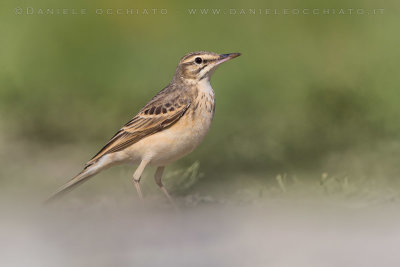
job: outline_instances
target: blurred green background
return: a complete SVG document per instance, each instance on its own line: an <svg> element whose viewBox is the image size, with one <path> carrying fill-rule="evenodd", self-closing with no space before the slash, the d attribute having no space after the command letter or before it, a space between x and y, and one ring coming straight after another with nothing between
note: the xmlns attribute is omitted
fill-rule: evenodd
<svg viewBox="0 0 400 267"><path fill-rule="evenodd" d="M224 53L241 52L243 56L221 66L211 78L217 102L215 118L211 130L201 146L190 155L176 163L166 171L185 169L200 161L201 184L206 187L217 182L222 186L235 181L238 186L245 186L247 180L268 181L283 173L307 179L319 179L321 173L350 176L354 179L384 180L396 186L400 170L400 125L399 62L400 58L399 11L400 3L396 1L290 1L240 1L167 3L160 1L135 2L127 1L93 1L89 4L78 1L3 1L1 5L0 30L0 101L1 153L0 172L3 185L20 185L23 181L42 185L46 189L54 188L74 175L122 125L130 119L148 100L169 83L179 59L188 52L202 50ZM242 15L190 15L187 9L218 8L224 11L257 8L265 9L324 8L335 9L362 8L370 11L377 8L384 8L384 13L375 15ZM117 8L151 9L167 9L167 15L115 15ZM49 8L86 9L87 15L37 15L39 8ZM124 171L107 171L102 177L121 176L129 185L133 167L122 167ZM35 15L16 14L18 8L33 7ZM112 8L113 15L96 15L95 10ZM109 184L104 178L99 184Z"/></svg>

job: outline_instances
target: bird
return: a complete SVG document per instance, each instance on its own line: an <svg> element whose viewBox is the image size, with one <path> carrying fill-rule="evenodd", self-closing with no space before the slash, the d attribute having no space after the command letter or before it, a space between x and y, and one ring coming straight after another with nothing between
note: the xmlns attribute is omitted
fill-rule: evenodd
<svg viewBox="0 0 400 267"><path fill-rule="evenodd" d="M143 201L143 195L140 184L142 173L147 166L153 166L157 167L154 177L156 183L172 205L176 207L173 200L162 182L162 178L165 166L179 159L193 151L201 142L209 130L215 111L215 95L210 83L210 79L215 70L220 64L242 55L238 53L219 54L212 52L199 51L186 54L179 62L171 82L151 99L136 115L121 128L91 160L87 162L82 171L55 191L45 202L51 202L86 181L91 177L110 167L121 164L139 164L133 175L133 182L136 188L139 199Z"/></svg>

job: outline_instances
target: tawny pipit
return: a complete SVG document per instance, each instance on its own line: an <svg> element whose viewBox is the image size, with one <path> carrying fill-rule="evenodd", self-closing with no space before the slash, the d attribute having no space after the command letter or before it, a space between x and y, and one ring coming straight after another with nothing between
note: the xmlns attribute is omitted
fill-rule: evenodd
<svg viewBox="0 0 400 267"><path fill-rule="evenodd" d="M157 94L145 107L140 110L138 114L116 133L106 145L88 162L80 173L57 190L48 200L52 199L70 190L75 186L85 181L90 177L111 166L123 163L140 163L133 176L133 180L140 198L143 198L139 182L144 169L148 165L153 165L158 167L155 174L155 181L173 205L171 198L161 181L163 172L166 165L184 156L194 150L204 138L209 129L214 113L215 106L214 93L210 83L210 77L218 65L233 58L240 56L240 53L220 54L209 52L194 52L186 55L181 59L171 83Z"/></svg>

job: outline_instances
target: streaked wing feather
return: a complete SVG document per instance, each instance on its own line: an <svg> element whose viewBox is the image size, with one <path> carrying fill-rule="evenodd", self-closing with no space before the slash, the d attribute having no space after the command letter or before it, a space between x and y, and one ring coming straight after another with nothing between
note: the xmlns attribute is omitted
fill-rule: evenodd
<svg viewBox="0 0 400 267"><path fill-rule="evenodd" d="M166 113L161 112L157 114L154 113L157 108L163 109L163 103L156 98L154 98L151 102L144 107L136 116L121 128L99 152L86 164L86 167L94 163L104 155L120 151L148 136L171 126L177 122L184 114L190 106L190 99L181 99L175 98L174 101L168 103L174 108L165 109ZM153 109L153 113L149 114L148 110Z"/></svg>

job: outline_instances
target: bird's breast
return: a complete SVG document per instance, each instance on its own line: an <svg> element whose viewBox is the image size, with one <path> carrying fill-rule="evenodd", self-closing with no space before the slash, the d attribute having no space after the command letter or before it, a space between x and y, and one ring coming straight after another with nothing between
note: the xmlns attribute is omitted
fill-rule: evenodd
<svg viewBox="0 0 400 267"><path fill-rule="evenodd" d="M189 108L181 118L174 124L170 127L164 130L147 137L133 145L130 152L132 158L137 157L141 159L147 157L151 160L151 164L159 166L167 164L178 159L194 150L201 142L209 130L213 118L215 105L214 96L214 92L210 86L200 84L196 89L192 91L193 95L192 101Z"/></svg>
<svg viewBox="0 0 400 267"><path fill-rule="evenodd" d="M205 82L200 82L196 89L197 91L194 98L189 110L188 119L192 121L190 124L192 129L190 131L201 140L202 140L209 129L214 115L215 105L215 97L214 92L209 82L207 81Z"/></svg>

